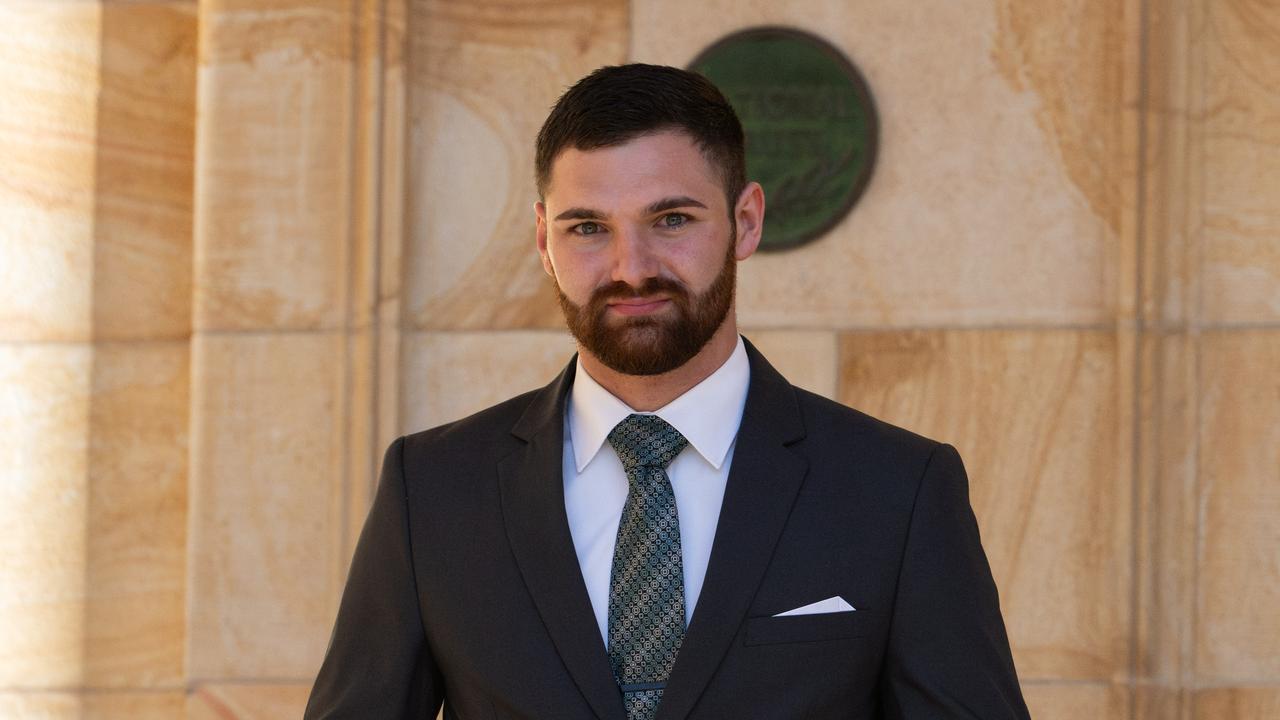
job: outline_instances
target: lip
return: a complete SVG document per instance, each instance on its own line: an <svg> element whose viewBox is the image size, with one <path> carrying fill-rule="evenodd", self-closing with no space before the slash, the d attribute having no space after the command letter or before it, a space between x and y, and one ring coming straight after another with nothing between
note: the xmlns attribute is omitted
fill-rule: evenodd
<svg viewBox="0 0 1280 720"><path fill-rule="evenodd" d="M671 301L667 298L658 298L652 299L638 298L612 301L608 303L609 309L622 315L632 316L649 314L660 309Z"/></svg>

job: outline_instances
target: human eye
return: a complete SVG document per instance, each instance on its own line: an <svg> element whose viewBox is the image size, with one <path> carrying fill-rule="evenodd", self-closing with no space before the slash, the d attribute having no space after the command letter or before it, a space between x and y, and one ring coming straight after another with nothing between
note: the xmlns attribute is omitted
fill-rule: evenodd
<svg viewBox="0 0 1280 720"><path fill-rule="evenodd" d="M666 229L676 229L685 226L691 219L688 214L674 212L665 214L659 219L659 226Z"/></svg>
<svg viewBox="0 0 1280 720"><path fill-rule="evenodd" d="M571 233L579 235L593 235L602 232L603 228L598 222L588 221L573 225L569 230Z"/></svg>

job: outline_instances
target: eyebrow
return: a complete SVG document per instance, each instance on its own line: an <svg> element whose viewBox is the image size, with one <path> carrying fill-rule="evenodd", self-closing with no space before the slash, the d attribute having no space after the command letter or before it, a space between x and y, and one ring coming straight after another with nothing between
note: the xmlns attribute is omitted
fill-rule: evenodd
<svg viewBox="0 0 1280 720"><path fill-rule="evenodd" d="M707 209L706 205L699 201L688 196L676 196L659 200L651 204L644 209L644 214L651 215L678 208L693 207ZM593 209L581 207L572 207L555 216L554 221L575 220L602 220L608 218L607 214Z"/></svg>
<svg viewBox="0 0 1280 720"><path fill-rule="evenodd" d="M566 210L555 217L554 221L573 220L600 220L606 217L603 213L592 209L579 207L574 207Z"/></svg>
<svg viewBox="0 0 1280 720"><path fill-rule="evenodd" d="M707 209L706 205L699 201L687 196L677 196L663 199L651 204L645 209L645 213L650 215L677 208L692 207Z"/></svg>

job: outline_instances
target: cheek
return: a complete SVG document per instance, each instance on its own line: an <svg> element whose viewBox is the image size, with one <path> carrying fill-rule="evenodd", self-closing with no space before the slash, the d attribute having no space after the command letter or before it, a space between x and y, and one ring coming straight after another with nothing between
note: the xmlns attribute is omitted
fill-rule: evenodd
<svg viewBox="0 0 1280 720"><path fill-rule="evenodd" d="M598 283L597 279L598 272L590 255L568 251L562 248L557 250L553 247L548 254L548 261L552 267L552 272L562 292L574 300L583 299Z"/></svg>
<svg viewBox="0 0 1280 720"><path fill-rule="evenodd" d="M677 269L682 279L688 284L700 290L706 289L720 273L724 265L727 251L722 245L714 243L706 243L689 248L678 257L674 258L671 266Z"/></svg>

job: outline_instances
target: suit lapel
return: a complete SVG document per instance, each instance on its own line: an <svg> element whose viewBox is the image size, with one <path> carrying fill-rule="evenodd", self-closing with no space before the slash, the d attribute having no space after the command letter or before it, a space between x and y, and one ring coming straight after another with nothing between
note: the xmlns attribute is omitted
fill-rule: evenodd
<svg viewBox="0 0 1280 720"><path fill-rule="evenodd" d="M539 391L512 432L527 443L525 447L500 460L499 467L503 519L512 550L528 589L567 670L598 717L607 720L623 720L625 714L603 642L600 637L570 535L564 503L562 465L564 409L567 393L572 384L575 364L572 360L556 381Z"/></svg>
<svg viewBox="0 0 1280 720"><path fill-rule="evenodd" d="M807 470L807 461L787 446L805 435L794 388L747 342L752 375L704 584L683 644L658 709L658 720L679 720L689 714L737 634L781 534Z"/></svg>

